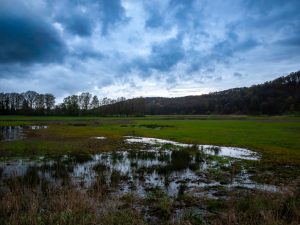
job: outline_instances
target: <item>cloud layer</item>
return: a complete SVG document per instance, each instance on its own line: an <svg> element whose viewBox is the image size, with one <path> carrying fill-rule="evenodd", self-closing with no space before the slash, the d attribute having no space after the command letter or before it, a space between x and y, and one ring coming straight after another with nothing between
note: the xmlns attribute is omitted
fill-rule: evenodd
<svg viewBox="0 0 300 225"><path fill-rule="evenodd" d="M129 97L140 96L172 96L193 95L240 86L249 85L262 82L300 69L300 15L298 11L300 4L299 0L273 0L261 1L257 0L235 1L187 0L183 1L167 0L140 1L136 0L27 0L2 0L0 10L0 90L6 92L31 90L54 93L58 98L83 91L87 91L102 96L116 97L121 96Z"/></svg>

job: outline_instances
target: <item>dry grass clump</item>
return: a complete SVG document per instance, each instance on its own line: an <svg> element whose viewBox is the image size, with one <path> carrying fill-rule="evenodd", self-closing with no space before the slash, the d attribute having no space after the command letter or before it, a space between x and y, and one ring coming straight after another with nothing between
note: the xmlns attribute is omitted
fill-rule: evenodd
<svg viewBox="0 0 300 225"><path fill-rule="evenodd" d="M22 185L22 183L16 179L10 183L9 189L7 189L1 193L0 202L0 224L8 224L12 225L23 224L30 224L34 225L47 224L93 224L96 220L96 206L94 202L89 199L87 195L75 189L76 188L66 187L57 189L50 187L43 187L43 189L39 186L31 187Z"/></svg>
<svg viewBox="0 0 300 225"><path fill-rule="evenodd" d="M238 192L225 204L225 209L221 211L218 217L213 224L220 225L230 225L234 224L249 225L296 225L300 224L300 182L296 182L296 183L292 185L283 193L277 193L255 192L246 194L241 196Z"/></svg>
<svg viewBox="0 0 300 225"><path fill-rule="evenodd" d="M116 205L108 207L106 203L108 201L104 197L104 187L100 187L101 183L98 181L90 191L79 190L71 185L60 187L55 187L49 184L44 183L40 183L34 186L25 185L20 178L16 177L9 180L9 185L1 188L0 199L0 224L7 225L18 225L22 224L35 225L67 225L65 224L73 225L78 224L82 225L101 224L105 225L143 224L143 219L138 212L132 209L124 209L120 208Z"/></svg>
<svg viewBox="0 0 300 225"><path fill-rule="evenodd" d="M234 191L227 200L219 201L199 201L199 205L195 202L190 205L185 200L185 206L177 208L183 212L182 217L176 215L176 208L183 202L183 198L172 199L159 190L149 192L148 196L143 200L132 194L128 194L121 197L110 195L107 187L100 176L88 190L79 189L70 184L66 184L62 186L56 186L42 179L31 179L32 183L26 183L19 177L15 177L4 181L0 189L0 224L7 225L53 225L71 225L75 224L88 225L96 224L105 225L127 225L158 224L187 224L240 225L300 225L300 183L298 182L291 185L282 193L270 193L258 191L249 191L244 190ZM196 211L185 211L185 207L196 210ZM152 217L146 221L146 215ZM205 209L202 214L200 209ZM148 209L143 211L140 209Z"/></svg>

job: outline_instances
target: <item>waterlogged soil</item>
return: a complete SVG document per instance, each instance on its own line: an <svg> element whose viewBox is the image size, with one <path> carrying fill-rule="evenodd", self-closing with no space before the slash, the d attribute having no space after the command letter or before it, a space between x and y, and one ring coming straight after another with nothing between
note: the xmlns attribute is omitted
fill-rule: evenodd
<svg viewBox="0 0 300 225"><path fill-rule="evenodd" d="M126 136L126 141L130 143L138 143L149 144L153 145L168 144L181 147L195 147L197 148L206 154L218 156L222 156L236 158L240 159L255 160L259 160L261 156L257 153L246 149L234 147L227 147L208 145L198 145L186 144L173 141L155 138L141 137Z"/></svg>
<svg viewBox="0 0 300 225"><path fill-rule="evenodd" d="M45 129L49 126L32 125L34 126L0 126L0 141L12 141L25 139L27 135L26 136L27 131L32 130Z"/></svg>
<svg viewBox="0 0 300 225"><path fill-rule="evenodd" d="M212 216L216 207L222 202L229 201L232 193L247 192L280 193L286 189L277 186L255 181L252 178L254 173L249 163L261 161L261 155L248 149L232 147L205 145L195 145L154 138L130 136L124 136L118 149L95 154L73 153L57 156L44 155L33 158L4 159L0 161L0 193L8 193L16 182L20 182L22 187L46 193L50 189L60 190L66 188L75 189L82 193L94 193L107 196L101 201L102 208L98 210L108 211L105 201L111 201L111 204L121 204L120 207L132 208L143 215L145 220L152 224L164 224L167 219L173 218L175 224L187 214L201 218ZM15 126L15 127L1 127L1 141L13 141L27 138L27 132L38 129L46 129L46 126ZM86 139L93 139L100 144L110 140L109 137L94 135ZM95 201L95 197L91 197L91 201ZM123 206L120 202L127 202Z"/></svg>
<svg viewBox="0 0 300 225"><path fill-rule="evenodd" d="M84 154L79 154L65 155L55 158L51 158L41 157L35 160L29 159L8 160L0 162L0 184L5 185L6 181L13 177L17 177L29 183L43 180L59 186L67 182L83 190L87 190L100 181L106 187L108 191L114 195L122 195L128 193L133 193L140 197L145 197L148 192L158 188L166 192L169 197L176 197L182 192L187 193L193 196L204 196L208 198L226 198L226 193L236 189L255 189L273 192L281 191L278 187L256 182L251 179L251 172L247 171L245 164L245 160L260 160L259 155L247 149L225 147L204 145L189 145L161 139L148 138L142 137L124 137L124 148L116 151L90 155ZM102 140L106 137L90 137Z"/></svg>

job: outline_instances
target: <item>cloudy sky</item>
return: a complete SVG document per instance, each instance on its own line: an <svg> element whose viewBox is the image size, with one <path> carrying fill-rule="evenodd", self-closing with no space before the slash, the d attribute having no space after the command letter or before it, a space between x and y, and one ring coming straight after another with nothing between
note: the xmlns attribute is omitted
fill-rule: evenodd
<svg viewBox="0 0 300 225"><path fill-rule="evenodd" d="M199 94L260 83L300 69L300 0L152 0L0 0L0 92L20 92L32 90L42 93L49 92L55 94L58 99L84 91L113 98L121 96L129 97L142 96L169 96L169 97Z"/></svg>

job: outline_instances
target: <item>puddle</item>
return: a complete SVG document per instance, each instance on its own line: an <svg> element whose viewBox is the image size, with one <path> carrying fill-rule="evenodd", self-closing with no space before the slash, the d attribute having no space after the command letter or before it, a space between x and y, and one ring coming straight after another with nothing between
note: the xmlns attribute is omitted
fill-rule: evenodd
<svg viewBox="0 0 300 225"><path fill-rule="evenodd" d="M202 147L203 149L203 150L206 154L220 156L229 157L241 159L252 160L258 160L260 159L260 155L257 153L250 150L241 148L233 147L216 146L208 145L199 145L200 150Z"/></svg>
<svg viewBox="0 0 300 225"><path fill-rule="evenodd" d="M23 128L27 129L36 130L40 129L44 129L48 128L48 126L34 125L32 126L27 126Z"/></svg>
<svg viewBox="0 0 300 225"><path fill-rule="evenodd" d="M35 125L31 126L0 126L0 141L8 141L21 140L25 138L26 138L26 131L28 130L32 130L45 129L49 127L47 126L40 126Z"/></svg>
<svg viewBox="0 0 300 225"><path fill-rule="evenodd" d="M241 148L233 147L214 146L212 145L197 145L198 149L202 151L207 154L212 155L229 157L241 159L252 160L259 160L260 158L259 154L250 150ZM173 141L155 138L139 137L129 136L125 136L127 142L130 143L140 143L153 145L162 144L169 144L182 147L190 147L194 145L189 144L185 144Z"/></svg>
<svg viewBox="0 0 300 225"><path fill-rule="evenodd" d="M251 180L250 175L243 165L243 160L259 160L260 156L256 153L247 149L229 147L206 145L194 145L181 143L169 140L142 137L126 136L124 146L121 151L109 152L92 155L76 154L78 155L66 155L53 159L46 158L42 156L36 160L22 159L11 161L0 161L0 186L5 184L6 180L15 177L21 177L25 182L37 182L41 180L46 180L56 185L62 185L66 182L70 182L81 189L89 189L99 181L109 189L109 191L117 195L132 192L136 193L140 196L144 196L151 190L158 188L163 190L171 196L177 196L183 189L187 192L193 195L203 195L210 198L216 198L223 197L219 189L230 191L237 188L256 189L275 192L280 190L275 186L257 183ZM44 129L48 126L13 126L11 127L0 127L1 137L1 141L9 141L18 140L26 138L26 131L31 130ZM102 136L90 137L99 140L103 140L107 138ZM236 168L236 163L240 165ZM133 143L141 143L136 145Z"/></svg>
<svg viewBox="0 0 300 225"><path fill-rule="evenodd" d="M184 187L185 192L195 195L203 195L210 198L220 198L219 188L225 189L229 191L236 188L253 189L257 189L275 192L279 190L276 186L256 183L250 179L250 174L242 167L239 171L233 172L233 166L237 160L241 162L240 159L228 158L224 164L216 158L208 157L198 147L169 145L168 147L161 144L157 146L149 148L142 145L137 149L126 149L122 151L110 152L92 155L67 155L54 159L47 159L42 157L37 160L29 160L24 159L12 161L0 162L1 177L0 178L0 185L5 183L5 180L17 176L32 181L44 179L57 185L65 183L66 181L70 182L81 189L88 189L101 180L102 185L105 185L112 194L117 195L121 195L129 192L133 192L142 197L146 196L148 191L158 188L162 189L170 196L177 196ZM32 176L39 177L33 179ZM170 144L169 140L166 144Z"/></svg>
<svg viewBox="0 0 300 225"><path fill-rule="evenodd" d="M107 138L103 136L98 136L100 137L91 137L91 139L103 140L107 139Z"/></svg>
<svg viewBox="0 0 300 225"><path fill-rule="evenodd" d="M191 145L187 144L183 144L178 142L167 140L155 138L141 137L129 136L125 136L127 142L130 143L141 143L154 145L157 144L171 144L176 146L187 147Z"/></svg>
<svg viewBox="0 0 300 225"><path fill-rule="evenodd" d="M0 140L3 141L8 141L19 140L24 139L25 136L23 132L23 128L20 126L3 126L5 127L0 127Z"/></svg>

